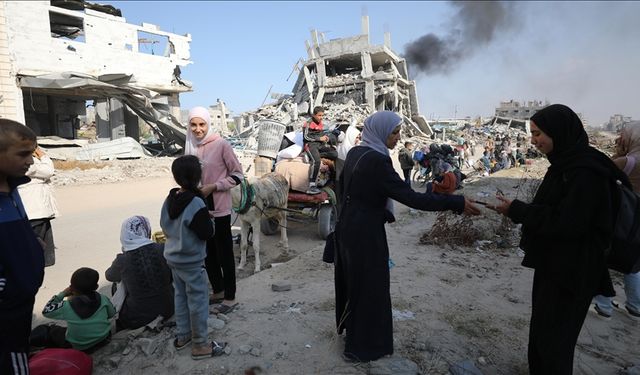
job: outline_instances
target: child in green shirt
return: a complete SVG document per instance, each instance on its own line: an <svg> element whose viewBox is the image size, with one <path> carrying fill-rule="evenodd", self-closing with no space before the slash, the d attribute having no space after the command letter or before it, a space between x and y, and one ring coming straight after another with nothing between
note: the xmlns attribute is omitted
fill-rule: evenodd
<svg viewBox="0 0 640 375"><path fill-rule="evenodd" d="M71 348L90 352L110 340L110 320L115 314L115 310L109 298L97 292L99 276L98 272L90 268L80 268L73 273L70 286L52 298L45 306L42 313L44 317L67 321L67 328L55 325L42 325L37 327L32 331L31 340L31 346Z"/></svg>

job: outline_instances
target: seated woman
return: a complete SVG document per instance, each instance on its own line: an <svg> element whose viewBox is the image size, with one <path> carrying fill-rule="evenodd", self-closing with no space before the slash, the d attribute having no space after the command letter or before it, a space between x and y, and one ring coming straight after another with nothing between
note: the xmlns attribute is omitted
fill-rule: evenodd
<svg viewBox="0 0 640 375"><path fill-rule="evenodd" d="M447 194L451 194L455 191L458 184L458 179L454 173L453 168L450 164L445 162L441 164L442 176L441 180L437 179L433 181L433 185L432 189L434 193Z"/></svg>
<svg viewBox="0 0 640 375"><path fill-rule="evenodd" d="M116 322L117 329L135 329L143 326L154 320L159 315L165 318L170 318L174 313L174 293L172 285L171 272L166 263L163 253L164 246L151 241L151 227L148 219L143 216L133 216L123 221L120 238L123 253L118 254L112 265L105 272L106 279L113 282L122 282L126 292L124 302L119 310L119 316Z"/></svg>

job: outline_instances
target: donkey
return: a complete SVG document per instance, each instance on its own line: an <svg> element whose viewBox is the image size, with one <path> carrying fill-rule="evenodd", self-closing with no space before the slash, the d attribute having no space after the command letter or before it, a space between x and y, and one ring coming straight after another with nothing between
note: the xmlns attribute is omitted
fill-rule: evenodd
<svg viewBox="0 0 640 375"><path fill-rule="evenodd" d="M253 245L255 257L254 273L260 272L261 264L259 255L260 251L260 227L261 219L277 218L281 231L281 238L278 245L288 251L288 240L286 230L286 212L288 200L289 184L285 177L277 173L268 173L257 179L252 179L247 185L246 180L241 184L235 187L231 191L233 206L241 223L241 238L240 249L241 257L238 269L243 269L246 263L249 227L253 228Z"/></svg>

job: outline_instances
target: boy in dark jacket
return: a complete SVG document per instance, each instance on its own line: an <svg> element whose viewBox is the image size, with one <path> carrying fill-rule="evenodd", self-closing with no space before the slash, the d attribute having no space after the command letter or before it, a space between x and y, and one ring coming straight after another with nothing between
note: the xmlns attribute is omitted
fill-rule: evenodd
<svg viewBox="0 0 640 375"><path fill-rule="evenodd" d="M98 272L93 269L84 267L75 271L72 275L69 287L51 298L45 306L42 312L43 316L47 318L67 321L67 328L55 325L43 325L36 327L32 333L31 346L57 348L70 348L90 352L102 346L110 341L110 320L115 314L115 310L108 297L97 292L99 276Z"/></svg>
<svg viewBox="0 0 640 375"><path fill-rule="evenodd" d="M180 187L171 190L163 205L161 212L160 225L166 236L164 256L172 273L175 293L175 315L177 330L177 336L173 343L176 350L181 350L193 342L191 353L192 359L203 359L215 355L213 344L207 344L208 331L207 322L209 311L208 278L204 263L206 255L206 240L214 234L214 228L201 192L198 187L201 179L201 166L197 157L189 155L177 158L172 165L172 172L175 180Z"/></svg>
<svg viewBox="0 0 640 375"><path fill-rule="evenodd" d="M32 229L16 187L31 180L24 175L33 163L32 154L36 147L36 136L30 129L19 123L6 119L0 119L0 374L29 374L27 357L35 296L42 283L44 274L44 257L43 248Z"/></svg>

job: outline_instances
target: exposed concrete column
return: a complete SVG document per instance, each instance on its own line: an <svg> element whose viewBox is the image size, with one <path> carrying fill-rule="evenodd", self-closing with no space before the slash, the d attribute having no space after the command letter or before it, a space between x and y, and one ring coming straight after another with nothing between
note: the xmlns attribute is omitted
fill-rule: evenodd
<svg viewBox="0 0 640 375"><path fill-rule="evenodd" d="M420 113L418 100L417 99L417 91L415 83L415 81L411 81L411 85L409 87L410 109L411 115L418 114Z"/></svg>
<svg viewBox="0 0 640 375"><path fill-rule="evenodd" d="M375 103L375 96L374 98L375 91L374 84L372 80L367 80L365 86L365 98L367 105L368 103L369 108L372 112L376 110Z"/></svg>
<svg viewBox="0 0 640 375"><path fill-rule="evenodd" d="M319 87L323 87L325 85L326 73L325 64L325 60L323 59L316 62L316 66L317 84Z"/></svg>
<svg viewBox="0 0 640 375"><path fill-rule="evenodd" d="M363 15L361 21L361 34L367 36L367 41L369 44L369 17L365 15Z"/></svg>
<svg viewBox="0 0 640 375"><path fill-rule="evenodd" d="M111 132L109 122L109 103L108 99L99 99L95 101L96 123L96 135L98 142L103 142L111 140Z"/></svg>
<svg viewBox="0 0 640 375"><path fill-rule="evenodd" d="M167 95L168 99L168 104L170 108L170 113L179 120L181 119L181 110L180 106L179 93L172 93Z"/></svg>
<svg viewBox="0 0 640 375"><path fill-rule="evenodd" d="M369 52L366 51L361 53L362 71L361 75L364 79L368 78L372 76L374 72L373 71L372 65L371 56Z"/></svg>
<svg viewBox="0 0 640 375"><path fill-rule="evenodd" d="M113 140L125 137L126 135L126 130L124 110L124 106L122 102L116 99L112 98L110 100L110 104L109 123L111 131L111 139Z"/></svg>
<svg viewBox="0 0 640 375"><path fill-rule="evenodd" d="M308 59L311 60L316 58L315 49L311 47L308 40L305 40L305 45L308 55Z"/></svg>
<svg viewBox="0 0 640 375"><path fill-rule="evenodd" d="M406 79L409 79L408 74L407 64L406 60L403 59L398 62L398 69L401 76Z"/></svg>

